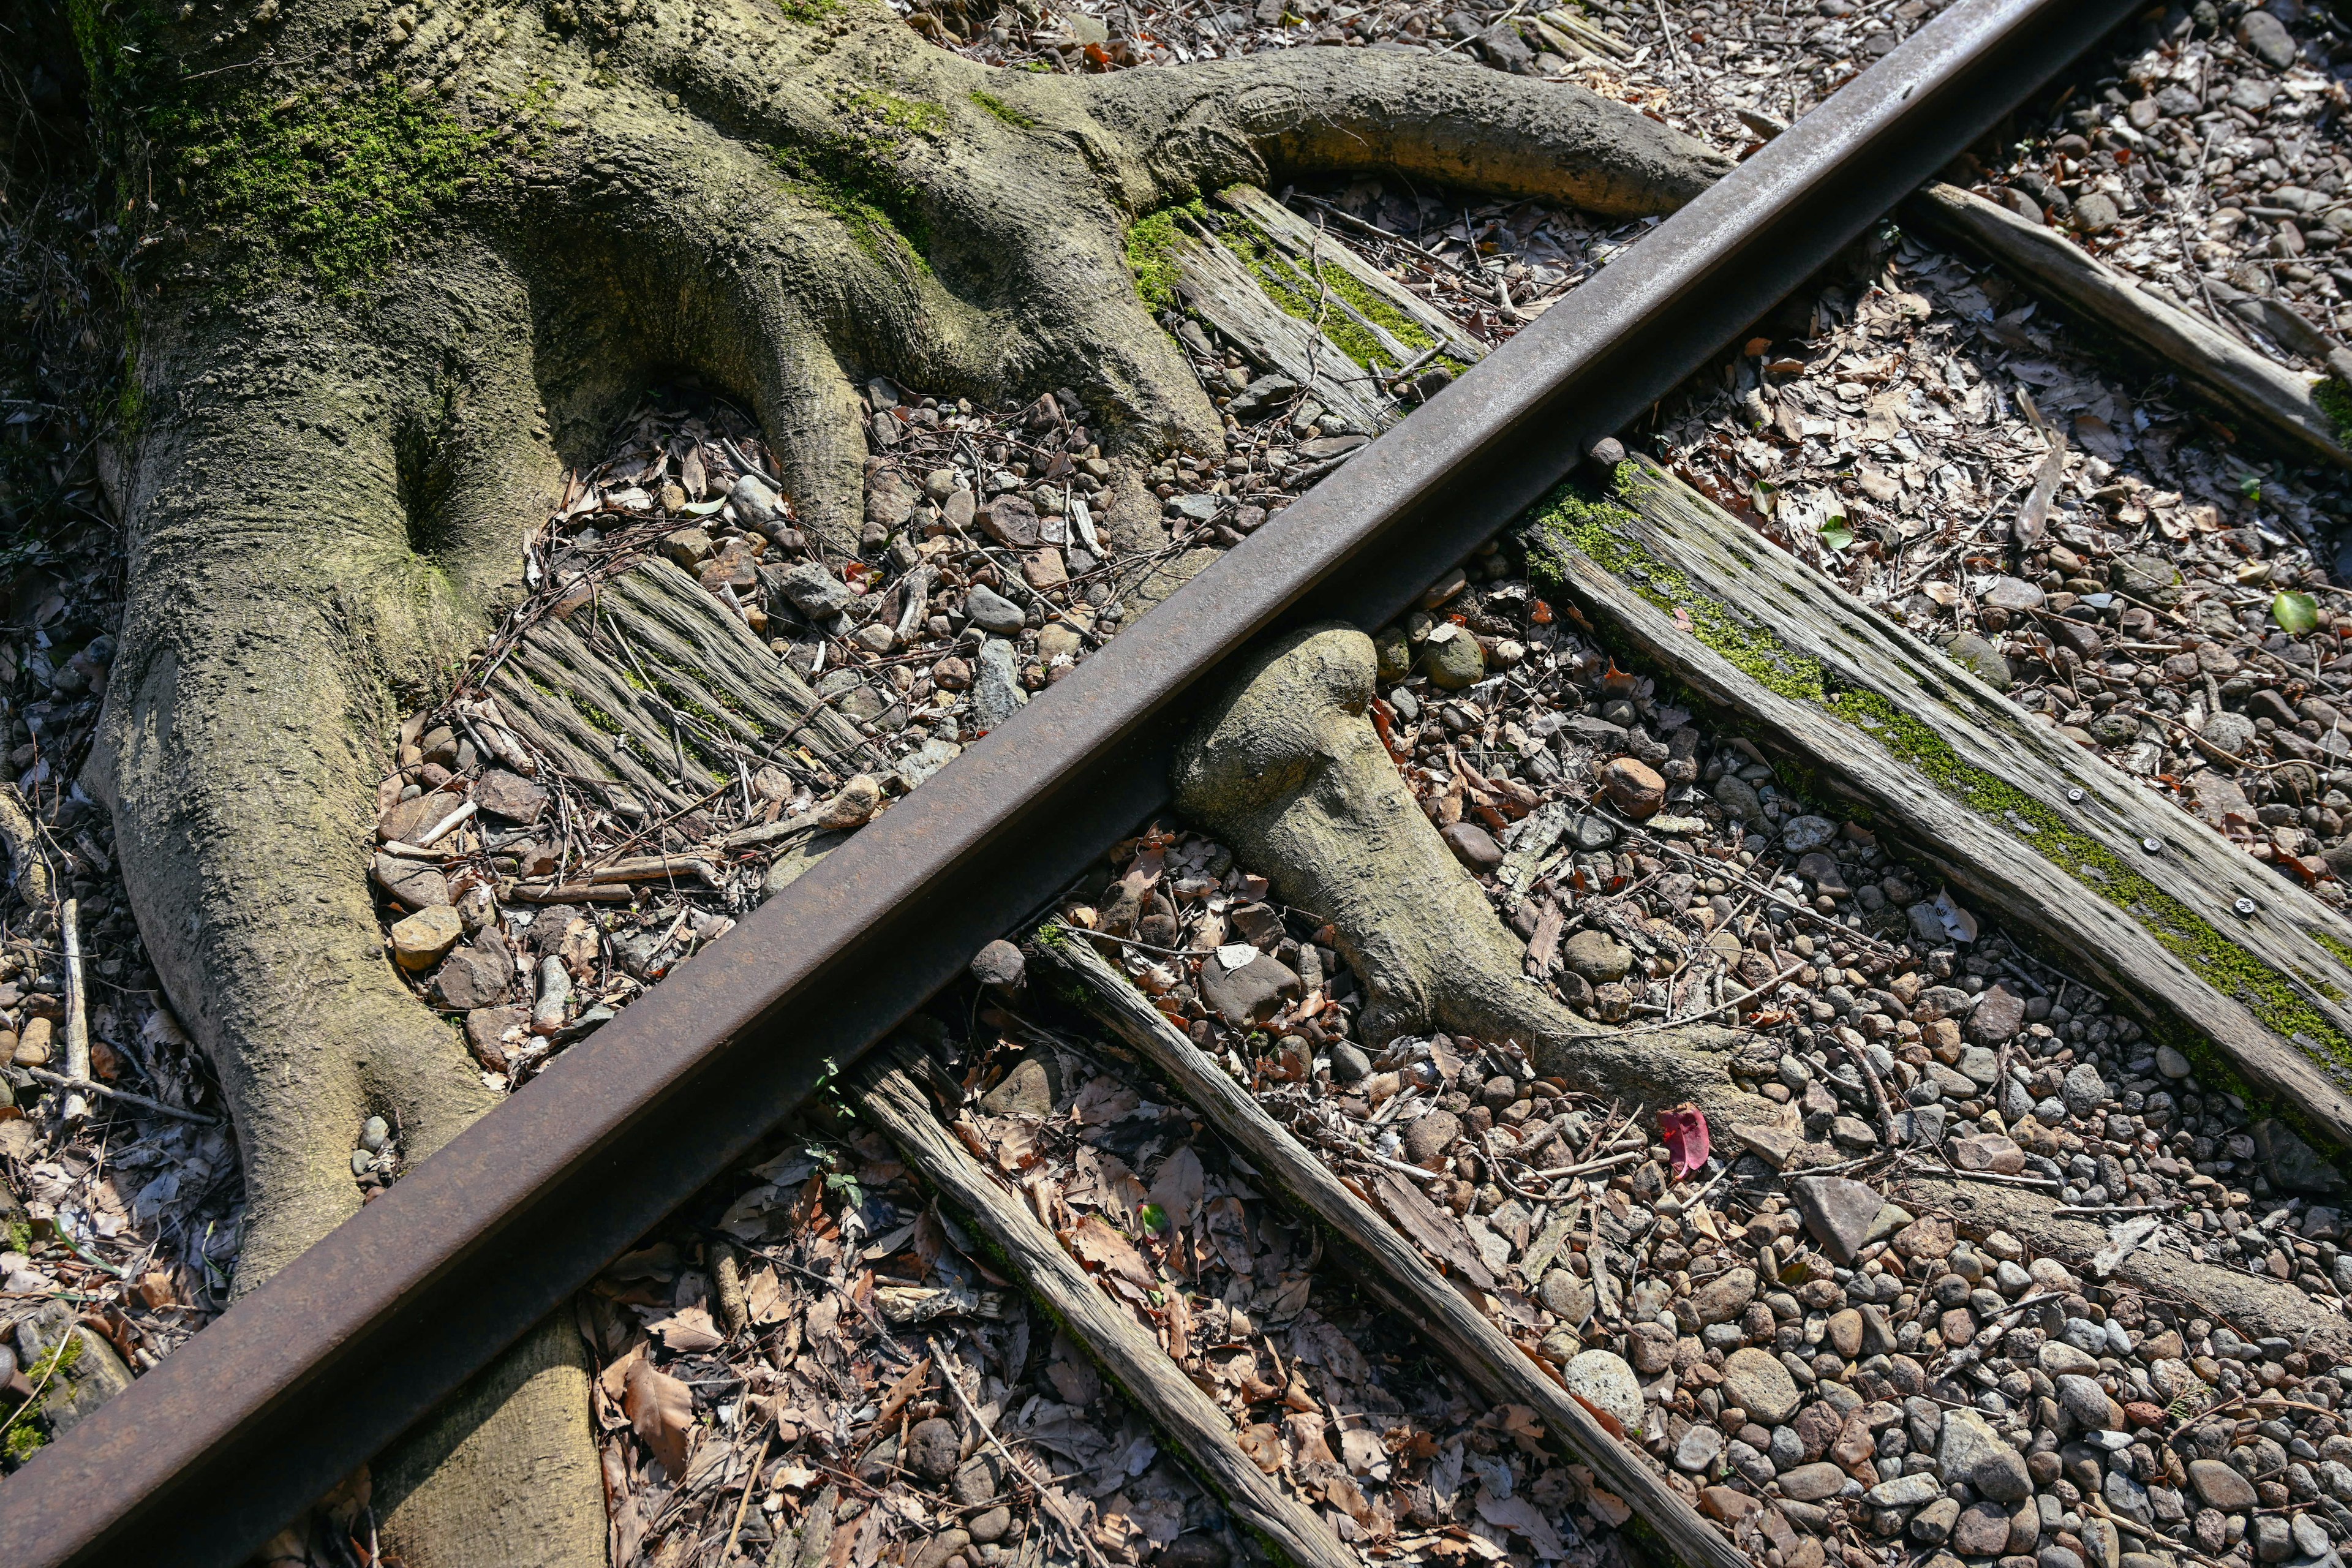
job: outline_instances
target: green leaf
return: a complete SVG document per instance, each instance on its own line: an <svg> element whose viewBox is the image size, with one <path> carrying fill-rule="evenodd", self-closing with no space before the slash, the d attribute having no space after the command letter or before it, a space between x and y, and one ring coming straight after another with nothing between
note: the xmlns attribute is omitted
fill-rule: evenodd
<svg viewBox="0 0 2352 1568"><path fill-rule="evenodd" d="M1148 1203L1139 1210L1139 1217L1148 1233L1158 1234L1167 1227L1168 1216L1160 1205Z"/></svg>
<svg viewBox="0 0 2352 1568"><path fill-rule="evenodd" d="M2275 623L2291 636L2305 636L2315 630L2317 625L2316 604L2311 595L2300 593L2281 592L2274 595L2271 607L2271 615Z"/></svg>
<svg viewBox="0 0 2352 1568"><path fill-rule="evenodd" d="M1820 535L1823 547L1832 551L1843 551L1853 543L1854 534L1842 521L1833 520L1821 527Z"/></svg>

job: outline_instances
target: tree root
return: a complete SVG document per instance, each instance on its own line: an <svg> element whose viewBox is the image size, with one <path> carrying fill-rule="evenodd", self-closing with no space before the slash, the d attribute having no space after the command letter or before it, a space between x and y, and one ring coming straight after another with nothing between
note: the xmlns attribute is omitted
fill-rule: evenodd
<svg viewBox="0 0 2352 1568"><path fill-rule="evenodd" d="M1523 1047L1539 1069L1581 1088L1654 1109L1690 1100L1704 1109L1719 1137L1736 1121L1769 1121L1773 1107L1733 1086L1722 1055L1742 1037L1735 1031L1696 1026L1631 1037L1587 1025L1523 973L1524 951L1415 803L1368 716L1377 666L1370 639L1351 627L1328 626L1299 631L1274 645L1208 711L1181 749L1173 780L1178 808L1232 847L1243 863L1266 876L1284 899L1332 922L1338 946L1370 994L1360 1031L1373 1047L1406 1033L1440 1028Z"/></svg>
<svg viewBox="0 0 2352 1568"><path fill-rule="evenodd" d="M628 6L463 0L421 18L351 0L230 3L82 24L91 58L173 64L183 131L124 136L162 167L133 181L171 203L138 296L140 429L124 474L132 588L90 783L114 812L131 904L165 988L217 1068L245 1153L251 1216L239 1284L260 1280L359 1206L348 1157L362 1120L383 1114L413 1163L492 1105L451 1027L415 1002L384 961L364 870L388 716L436 689L499 622L517 586L520 541L551 510L562 459L594 447L650 378L685 367L758 408L800 526L835 552L858 548L865 437L852 373L995 399L1070 384L1105 411L1112 449L1218 444L1216 411L1133 287L1125 242L1138 218L1234 182L1305 171L1395 170L1628 214L1669 211L1725 171L1727 161L1630 110L1583 92L1415 55L1307 49L1198 68L1080 78L993 72L927 46L881 7L812 7L801 21L762 0L702 0L690 29ZM394 1520L449 1533L400 1543L408 1562L457 1561L478 1539L515 1543L503 1561L601 1561L594 1454L547 1389L584 1390L543 1335L461 1401L414 1448L468 1475L407 1485ZM394 268L311 241L351 198L337 145L380 107L382 82L405 89L373 195L325 228L341 239L393 210ZM1444 1015L1528 1024L1528 1037L1572 1037L1545 1008L1453 986ZM1721 1088L1721 1073L1685 1071L1660 1042L1612 1070L1668 1096Z"/></svg>

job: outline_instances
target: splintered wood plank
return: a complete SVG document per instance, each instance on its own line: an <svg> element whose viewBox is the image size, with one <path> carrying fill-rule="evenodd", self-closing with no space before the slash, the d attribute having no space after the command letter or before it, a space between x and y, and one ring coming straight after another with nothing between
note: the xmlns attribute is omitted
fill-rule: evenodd
<svg viewBox="0 0 2352 1568"><path fill-rule="evenodd" d="M1350 317L1394 345L1400 355L1390 368L1402 367L1433 344L1447 356L1466 364L1475 363L1489 351L1486 345L1469 334L1444 312L1390 277L1328 230L1315 226L1258 187L1240 184L1220 192L1216 200L1247 219L1292 262L1304 269L1314 264L1338 268L1366 291L1411 321L1429 341L1420 345L1410 343L1348 301L1339 300Z"/></svg>
<svg viewBox="0 0 2352 1568"><path fill-rule="evenodd" d="M791 745L803 745L842 775L856 772L872 749L851 720L819 699L812 688L677 565L656 557L608 583L599 609L659 655L668 673L698 685L713 711L733 711L761 727L758 747L774 755Z"/></svg>
<svg viewBox="0 0 2352 1568"><path fill-rule="evenodd" d="M1647 460L1632 462L1605 504L1556 499L1526 530L1532 571L1550 573L1602 634L1742 721L1745 733L1811 773L1823 791L1866 809L1877 829L2011 923L2036 932L2175 1045L2218 1052L2258 1095L2326 1141L2352 1148L2352 921L2054 731Z"/></svg>
<svg viewBox="0 0 2352 1568"><path fill-rule="evenodd" d="M1078 932L1048 931L1039 944L1082 985L1085 1006L1148 1060L1155 1069L1303 1214L1317 1220L1339 1243L1334 1255L1495 1401L1534 1408L1550 1437L1649 1522L1672 1560L1689 1568L1746 1568L1748 1558L1654 1474L1590 1412L1488 1319L1377 1210L1349 1189L1333 1172L1175 1026Z"/></svg>
<svg viewBox="0 0 2352 1568"><path fill-rule="evenodd" d="M1358 1560L1312 1510L1283 1489L1244 1453L1226 1414L1192 1382L1155 1340L1086 1272L1050 1230L939 1121L905 1068L910 1060L899 1047L885 1047L851 1070L859 1116L882 1131L914 1171L975 1224L993 1244L999 1261L1045 1304L1055 1320L1095 1360L1244 1524L1283 1561L1305 1568L1359 1568Z"/></svg>
<svg viewBox="0 0 2352 1568"><path fill-rule="evenodd" d="M1326 411L1323 426L1370 437L1401 419L1402 411L1381 389L1380 382L1313 324L1288 314L1270 299L1248 268L1227 248L1192 228L1181 226L1169 254L1177 269L1177 292L1186 306L1206 320L1253 359L1299 383Z"/></svg>

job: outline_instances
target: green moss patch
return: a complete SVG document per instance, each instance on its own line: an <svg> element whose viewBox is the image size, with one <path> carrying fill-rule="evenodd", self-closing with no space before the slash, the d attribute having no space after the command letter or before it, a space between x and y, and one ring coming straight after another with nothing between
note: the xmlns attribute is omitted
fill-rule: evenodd
<svg viewBox="0 0 2352 1568"><path fill-rule="evenodd" d="M1242 219L1228 219L1221 227L1219 238L1251 271L1271 300L1285 312L1314 325L1365 369L1399 369L1402 363L1363 322L1331 302L1336 298L1416 354L1435 346L1437 341L1423 325L1373 291L1339 264L1317 260L1309 268L1286 254L1256 226ZM1464 366L1443 357L1437 362L1458 373Z"/></svg>
<svg viewBox="0 0 2352 1568"><path fill-rule="evenodd" d="M1177 303L1178 268L1174 255L1185 237L1178 226L1179 215L1188 215L1200 222L1207 221L1207 212L1198 199L1150 214L1130 226L1126 237L1126 256L1142 301L1153 310L1173 309Z"/></svg>
<svg viewBox="0 0 2352 1568"><path fill-rule="evenodd" d="M1014 109L1001 98L982 90L973 90L969 95L972 102L991 116L1010 126L1020 129L1034 129L1039 122L1035 119Z"/></svg>
<svg viewBox="0 0 2352 1568"><path fill-rule="evenodd" d="M2312 1004L2289 977L2252 955L2142 872L2126 855L2077 830L2060 812L2013 785L1963 761L1934 730L1874 690L1840 688L1820 665L1697 591L1684 574L1658 562L1633 540L1633 513L1613 501L1594 500L1565 487L1539 507L1526 530L1531 575L1555 590L1564 584L1563 557L1570 552L1585 556L1664 611L1686 615L1696 638L1780 696L1821 709L1863 733L1979 817L2032 845L2036 851L2126 913L2209 984L2244 1005L2277 1036L2294 1041L2339 1073L2352 1069L2352 1040ZM2332 940L2325 944L2352 968L2352 953ZM1620 469L1621 485L1639 472Z"/></svg>
<svg viewBox="0 0 2352 1568"><path fill-rule="evenodd" d="M435 216L509 179L494 132L463 123L435 100L412 97L389 77L343 96L314 95L267 103L257 97L236 98L222 108L164 108L146 117L158 145L171 150L162 174L182 198L192 230L236 247L257 275L303 270L331 292L341 292L381 275Z"/></svg>
<svg viewBox="0 0 2352 1568"><path fill-rule="evenodd" d="M2319 381L2312 389L2313 401L2330 418L2338 443L2352 447L2352 389L2333 376Z"/></svg>

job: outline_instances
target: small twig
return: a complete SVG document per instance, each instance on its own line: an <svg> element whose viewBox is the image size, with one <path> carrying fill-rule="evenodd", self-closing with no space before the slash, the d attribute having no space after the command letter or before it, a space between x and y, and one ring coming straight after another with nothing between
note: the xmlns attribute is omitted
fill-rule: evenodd
<svg viewBox="0 0 2352 1568"><path fill-rule="evenodd" d="M84 963L79 931L79 900L66 900L60 909L60 929L64 952L65 1020L65 1076L77 1082L89 1081L91 1073ZM90 1110L88 1098L78 1090L69 1090L63 1105L63 1123L70 1129L87 1120Z"/></svg>
<svg viewBox="0 0 2352 1568"><path fill-rule="evenodd" d="M96 1094L134 1107L206 1126L219 1125L215 1119L86 1078L75 1079L40 1068L20 1068L37 1081L84 1094Z"/></svg>
<svg viewBox="0 0 2352 1568"><path fill-rule="evenodd" d="M742 1494L719 1559L722 1563L731 1557L759 1479L760 1473L775 1432L775 1424L772 1421L766 1424L759 1451L747 1475Z"/></svg>

